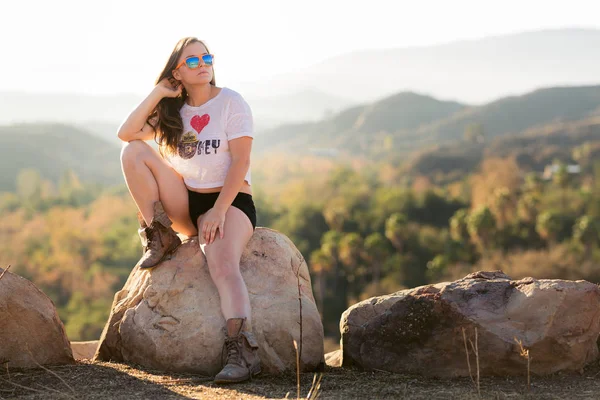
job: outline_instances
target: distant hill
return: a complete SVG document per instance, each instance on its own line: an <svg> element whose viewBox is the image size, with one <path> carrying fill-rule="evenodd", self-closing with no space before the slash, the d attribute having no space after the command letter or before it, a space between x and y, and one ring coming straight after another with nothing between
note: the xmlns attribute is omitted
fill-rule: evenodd
<svg viewBox="0 0 600 400"><path fill-rule="evenodd" d="M532 170L540 172L555 159L568 163L578 163L584 168L591 168L594 161L600 160L600 115L577 121L573 121L550 124L533 128L516 135L508 135L493 141L485 151L485 156L514 157L525 170ZM579 159L575 159L573 149L587 144L586 152L582 152Z"/></svg>
<svg viewBox="0 0 600 400"><path fill-rule="evenodd" d="M456 102L442 101L434 99L431 97L409 92L403 92L376 102L364 108L352 127L355 131L368 134L382 131L389 132L416 128L427 122L434 121L451 115L464 108L464 105Z"/></svg>
<svg viewBox="0 0 600 400"><path fill-rule="evenodd" d="M255 147L258 153L277 150L288 151L296 151L300 149L330 147L336 147L343 151L357 152L368 151L373 146L382 146L386 136L390 133L394 132L415 130L420 126L448 117L465 108L465 105L455 102L441 101L428 96L410 92L404 92L380 100L374 103L352 107L338 113L330 118L315 123L293 124L288 124L263 132L256 142Z"/></svg>
<svg viewBox="0 0 600 400"><path fill-rule="evenodd" d="M397 153L407 154L429 147L463 140L467 127L476 123L483 128L484 138L488 141L495 137L518 132L537 126L559 121L579 120L600 113L600 86L580 87L560 87L541 89L525 95L505 98L480 106L469 106L454 102L442 101L426 96L410 92L399 93L371 104L349 108L328 119L315 123L284 125L266 132L259 137L255 144L258 154L277 150L292 152L314 148L334 148L341 152L354 156L359 155L376 160L382 156Z"/></svg>
<svg viewBox="0 0 600 400"><path fill-rule="evenodd" d="M274 95L300 91L315 86L319 91L361 103L370 102L403 91L412 91L429 95L437 98L452 99L475 104L483 104L498 98L526 93L542 87L587 85L600 83L600 58L597 51L600 46L600 29L555 29L489 37L473 40L465 40L430 46L368 50L339 55L291 73L283 74L256 82L249 82L242 87L245 94L270 93Z"/></svg>
<svg viewBox="0 0 600 400"><path fill-rule="evenodd" d="M522 170L542 172L546 166L552 163L557 159L566 163L578 163L585 169L591 169L593 160L600 160L600 117L596 116L577 121L557 122L533 128L517 134L510 134L499 137L486 144L473 144L462 141L458 141L414 153L404 164L404 176L427 176L437 183L443 183L458 177L462 177L476 170L484 158L495 157L506 158L510 157L515 159ZM575 148L587 146L580 159L575 160L573 156Z"/></svg>
<svg viewBox="0 0 600 400"><path fill-rule="evenodd" d="M0 126L0 169L2 173L0 177L0 191L13 191L16 187L15 180L20 170L27 168L34 168L38 170L43 178L58 182L65 170L73 169L83 182L96 182L109 185L123 183L123 179L120 165L120 148L96 137L86 131L71 126L60 124L19 124L8 126Z"/></svg>
<svg viewBox="0 0 600 400"><path fill-rule="evenodd" d="M558 87L542 89L520 96L514 96L501 99L479 107L470 107L447 118L422 127L415 132L414 139L426 138L441 142L463 138L466 127L472 123L480 123L484 128L486 140L508 133L516 133L536 125L543 124L554 121L583 119L600 110L600 86L584 86L582 87Z"/></svg>

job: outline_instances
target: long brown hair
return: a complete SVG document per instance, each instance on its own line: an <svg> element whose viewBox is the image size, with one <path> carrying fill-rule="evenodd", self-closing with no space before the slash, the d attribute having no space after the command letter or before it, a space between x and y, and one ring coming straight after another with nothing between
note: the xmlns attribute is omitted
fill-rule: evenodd
<svg viewBox="0 0 600 400"><path fill-rule="evenodd" d="M183 123L179 112L185 101L188 95L186 90L182 87L182 95L175 98L170 98L166 97L160 100L156 107L147 118L147 122L155 129L155 140L159 145L160 154L164 156L163 149L172 154L176 154L178 140L183 130ZM161 73L154 84L157 84L165 78L175 79L172 74L185 47L193 43L201 43L206 49L209 54L210 52L205 43L195 37L187 37L178 41L173 50ZM210 84L216 86L214 71L213 68L213 77Z"/></svg>

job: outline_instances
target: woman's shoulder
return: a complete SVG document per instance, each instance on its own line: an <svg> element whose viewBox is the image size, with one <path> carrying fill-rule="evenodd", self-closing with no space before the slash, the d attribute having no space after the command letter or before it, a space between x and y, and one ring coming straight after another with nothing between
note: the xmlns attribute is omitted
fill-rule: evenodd
<svg viewBox="0 0 600 400"><path fill-rule="evenodd" d="M244 100L243 96L237 91L229 87L224 86L224 87L220 88L223 93L224 94L231 99L242 100Z"/></svg>
<svg viewBox="0 0 600 400"><path fill-rule="evenodd" d="M235 90L228 87L223 87L222 90L224 90L227 98L229 107L234 111L239 112L241 108L246 111L250 111L250 107L248 103L241 93Z"/></svg>

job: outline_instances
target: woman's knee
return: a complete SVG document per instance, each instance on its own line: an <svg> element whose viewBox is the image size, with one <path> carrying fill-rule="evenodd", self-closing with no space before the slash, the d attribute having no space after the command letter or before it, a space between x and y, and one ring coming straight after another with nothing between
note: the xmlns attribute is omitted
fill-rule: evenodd
<svg viewBox="0 0 600 400"><path fill-rule="evenodd" d="M208 262L210 274L214 281L218 282L225 281L229 281L238 279L242 279L240 271L239 263L232 260L209 260Z"/></svg>
<svg viewBox="0 0 600 400"><path fill-rule="evenodd" d="M145 154L146 154L150 147L148 144L141 140L135 140L128 142L124 143L121 152L120 156L122 164L127 164L141 160Z"/></svg>

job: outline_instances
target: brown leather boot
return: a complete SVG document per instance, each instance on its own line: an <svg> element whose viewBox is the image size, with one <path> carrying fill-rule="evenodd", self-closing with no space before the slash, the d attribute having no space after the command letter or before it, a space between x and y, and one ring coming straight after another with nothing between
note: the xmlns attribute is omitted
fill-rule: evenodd
<svg viewBox="0 0 600 400"><path fill-rule="evenodd" d="M247 380L261 372L260 361L258 354L258 345L254 336L246 323L246 318L233 318L227 320L226 329L226 337L224 347L225 356L223 361L225 365L221 372L216 375L214 383L231 383L242 382Z"/></svg>
<svg viewBox="0 0 600 400"><path fill-rule="evenodd" d="M138 234L140 237L142 244L142 246L144 250L142 254L145 253L147 245L147 239L146 234L145 232L148 227L144 218L143 217L142 213L138 210L137 215L138 221L140 225L140 228L138 228Z"/></svg>
<svg viewBox="0 0 600 400"><path fill-rule="evenodd" d="M171 227L172 222L166 214L160 201L154 202L154 214L150 226L147 226L141 214L138 211L138 219L140 226L138 233L141 239L144 250L144 252L138 264L141 269L152 268L161 262L170 254L174 252L181 243L180 239Z"/></svg>

